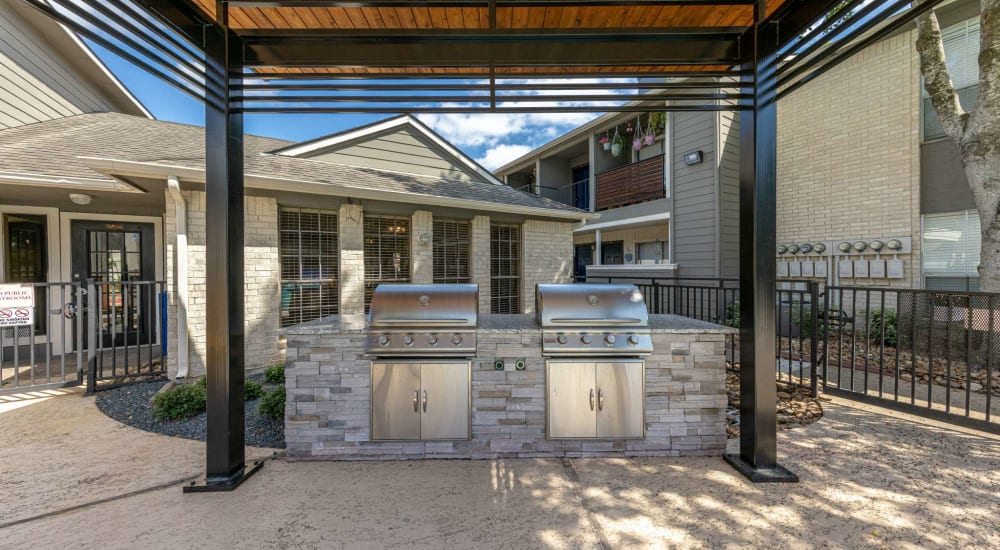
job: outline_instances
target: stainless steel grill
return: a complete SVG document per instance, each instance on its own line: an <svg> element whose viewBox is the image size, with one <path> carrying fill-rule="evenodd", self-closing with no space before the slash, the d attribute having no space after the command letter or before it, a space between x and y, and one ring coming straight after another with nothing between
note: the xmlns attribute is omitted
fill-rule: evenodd
<svg viewBox="0 0 1000 550"><path fill-rule="evenodd" d="M373 293L369 315L367 350L370 354L387 357L472 357L476 352L476 329L478 318L478 285L472 284L382 284L377 287Z"/></svg>
<svg viewBox="0 0 1000 550"><path fill-rule="evenodd" d="M543 336L542 351L545 356L638 356L652 354L653 348L646 305L639 289L635 285L607 284L539 284L536 293L536 312Z"/></svg>

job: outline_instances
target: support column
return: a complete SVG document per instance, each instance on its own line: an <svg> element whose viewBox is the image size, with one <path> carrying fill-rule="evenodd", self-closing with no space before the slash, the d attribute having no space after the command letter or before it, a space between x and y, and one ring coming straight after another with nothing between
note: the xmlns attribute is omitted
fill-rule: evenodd
<svg viewBox="0 0 1000 550"><path fill-rule="evenodd" d="M755 6L755 25L745 34L742 44L745 53L743 90L753 95L753 101L740 110L740 360L741 430L739 455L726 455L726 460L753 482L796 482L799 477L777 464L776 447L776 377L775 314L776 268L774 258L776 243L776 140L777 124L776 75L777 26L764 24L766 0L759 0Z"/></svg>
<svg viewBox="0 0 1000 550"><path fill-rule="evenodd" d="M238 37L228 31L227 4L219 2L218 25L205 29L206 75L206 248L207 396L206 477L204 483L184 487L185 492L233 490L260 467L260 462L247 468L245 464L244 385L245 366L244 283L244 223L243 118L237 104L242 86L241 43Z"/></svg>
<svg viewBox="0 0 1000 550"><path fill-rule="evenodd" d="M476 216L471 219L470 230L470 270L471 282L479 285L479 305L480 313L489 313L491 309L491 226L489 216Z"/></svg>
<svg viewBox="0 0 1000 550"><path fill-rule="evenodd" d="M340 206L338 217L340 253L339 264L339 315L364 314L364 296L365 292L363 238L363 210L361 205L355 204L344 204Z"/></svg>
<svg viewBox="0 0 1000 550"><path fill-rule="evenodd" d="M429 284L433 282L433 216L431 212L418 210L411 215L411 282L419 284Z"/></svg>

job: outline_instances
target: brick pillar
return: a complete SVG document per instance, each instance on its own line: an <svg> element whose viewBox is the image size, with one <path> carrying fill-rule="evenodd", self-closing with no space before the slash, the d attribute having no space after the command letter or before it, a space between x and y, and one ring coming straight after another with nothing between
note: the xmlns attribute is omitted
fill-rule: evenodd
<svg viewBox="0 0 1000 550"><path fill-rule="evenodd" d="M527 313L534 313L535 305L535 286L540 283L570 283L573 278L573 245L572 224L563 222L528 220L522 225L522 312Z"/></svg>
<svg viewBox="0 0 1000 550"><path fill-rule="evenodd" d="M418 210L414 212L411 218L411 283L428 284L433 283L433 216L431 212Z"/></svg>
<svg viewBox="0 0 1000 550"><path fill-rule="evenodd" d="M490 262L490 218L486 216L476 216L471 220L470 243L470 270L471 282L479 284L479 301L480 313L489 313L491 289L490 280L491 271Z"/></svg>
<svg viewBox="0 0 1000 550"><path fill-rule="evenodd" d="M338 218L340 251L339 266L339 314L364 314L364 265L363 242L363 211L361 205L345 204L340 207Z"/></svg>

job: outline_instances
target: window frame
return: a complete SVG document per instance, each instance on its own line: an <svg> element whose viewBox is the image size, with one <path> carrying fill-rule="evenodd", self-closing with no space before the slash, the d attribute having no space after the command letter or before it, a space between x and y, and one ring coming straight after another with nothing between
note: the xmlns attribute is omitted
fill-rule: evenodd
<svg viewBox="0 0 1000 550"><path fill-rule="evenodd" d="M494 314L520 314L523 310L522 282L523 278L523 229L521 224L512 223L490 223L490 312ZM516 234L515 238L502 238L498 234L502 229ZM514 293L509 292L501 293L500 283L503 282L505 288L509 288L512 280ZM508 256L500 256L499 252L503 247L508 251ZM499 269L506 265L508 269Z"/></svg>
<svg viewBox="0 0 1000 550"><path fill-rule="evenodd" d="M434 217L432 224L432 282L436 284L466 284L471 282L471 224L470 220L443 218ZM455 242L449 242L446 232L450 228L454 228ZM450 254L450 250L457 248L454 258ZM453 265L457 261L457 266Z"/></svg>
<svg viewBox="0 0 1000 550"><path fill-rule="evenodd" d="M369 310L372 295L376 287L381 284L406 284L412 281L411 217L403 215L364 212L362 222L362 229L364 265L363 281L364 285L364 307L365 313ZM383 242L392 243L393 255L400 253L399 270L402 276L388 277L383 275ZM379 272L377 278L371 278L373 256L369 253L371 249L368 241L372 238L377 238L378 258L377 264ZM369 232L370 223L377 221L380 227L376 236ZM381 222L391 220L391 228L402 228L398 231L383 231L384 226ZM400 244L405 253L399 252ZM395 264L395 256L391 262Z"/></svg>
<svg viewBox="0 0 1000 550"><path fill-rule="evenodd" d="M279 325L284 327L307 322L339 313L340 290L339 285L340 252L339 227L339 213L332 210L279 206L278 213L279 301ZM306 276L305 256L303 254L303 234L315 234L316 242L316 253L307 255L316 259L316 276ZM319 305L307 308L317 312L306 314L305 294L306 290L313 291L319 290ZM302 213L317 214L316 230L303 230ZM284 214L293 212L297 214L296 229L286 229ZM286 253L286 233L296 235L295 241L297 249L292 253ZM289 269L288 258L294 258L297 265L295 271L298 276L293 278L285 277ZM290 308L297 295L299 299L298 314L293 316ZM323 235L332 237L332 244L328 242L324 243ZM332 246L333 254L322 252ZM325 263L332 260L332 266Z"/></svg>

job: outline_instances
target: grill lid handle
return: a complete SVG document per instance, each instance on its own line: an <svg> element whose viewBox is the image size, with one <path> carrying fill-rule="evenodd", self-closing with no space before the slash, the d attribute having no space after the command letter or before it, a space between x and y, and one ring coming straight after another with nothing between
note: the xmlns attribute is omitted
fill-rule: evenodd
<svg viewBox="0 0 1000 550"><path fill-rule="evenodd" d="M571 324L575 325L584 324L589 325L598 323L607 324L641 324L642 320L635 318L554 318L550 320L553 323L565 324L569 325Z"/></svg>
<svg viewBox="0 0 1000 550"><path fill-rule="evenodd" d="M458 324L472 322L468 319L406 319L393 318L389 319L380 319L372 323L376 325L381 324L398 324L421 325L427 325Z"/></svg>

